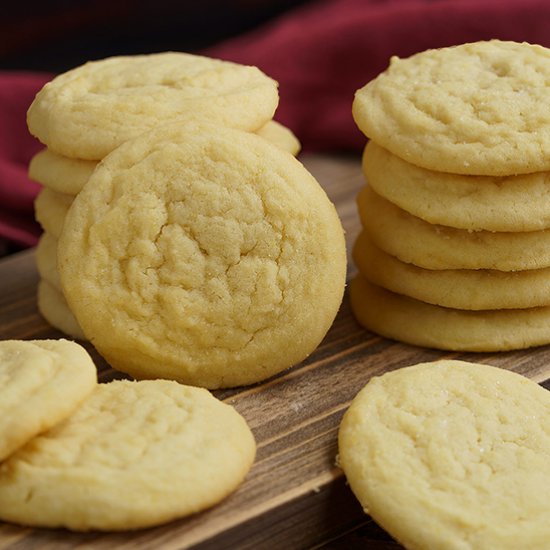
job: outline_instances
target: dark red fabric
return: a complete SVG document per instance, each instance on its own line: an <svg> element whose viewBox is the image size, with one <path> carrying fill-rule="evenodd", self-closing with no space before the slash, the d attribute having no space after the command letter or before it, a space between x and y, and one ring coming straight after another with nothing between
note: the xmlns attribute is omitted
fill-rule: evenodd
<svg viewBox="0 0 550 550"><path fill-rule="evenodd" d="M351 108L354 92L386 68L391 55L406 57L422 50L493 38L536 43L550 47L550 2L542 0L327 0L312 3L283 17L267 27L212 48L206 53L225 59L258 66L280 83L280 106L276 115L279 121L291 127L301 140L305 150L335 151L362 148L365 140L352 121Z"/></svg>
<svg viewBox="0 0 550 550"><path fill-rule="evenodd" d="M27 73L6 73L0 73L0 237L20 246L31 246L35 244L41 229L34 220L33 201L40 187L27 178L28 163L32 156L43 147L29 134L26 125L26 112L36 93L51 77L50 75Z"/></svg>
<svg viewBox="0 0 550 550"><path fill-rule="evenodd" d="M286 14L267 26L209 49L205 54L242 63L257 65L279 82L281 101L276 118L294 130L306 150L341 151L362 149L365 139L356 128L350 115L354 91L386 68L391 55L407 56L425 49L493 38L538 43L550 47L550 2L542 0L325 0L311 3ZM26 133L25 113L36 92L48 79L48 75L0 73L0 236L22 245L35 244L38 229L33 220L32 201L38 187L27 180L26 173L28 160L41 146Z"/></svg>

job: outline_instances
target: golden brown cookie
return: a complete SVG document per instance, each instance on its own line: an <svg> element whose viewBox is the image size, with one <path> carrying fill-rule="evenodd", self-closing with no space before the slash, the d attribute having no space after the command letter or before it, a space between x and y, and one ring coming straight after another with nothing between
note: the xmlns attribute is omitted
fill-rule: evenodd
<svg viewBox="0 0 550 550"><path fill-rule="evenodd" d="M36 264L40 277L46 281L60 292L62 292L61 284L57 267L57 239L49 233L45 232L41 236L38 242L35 253Z"/></svg>
<svg viewBox="0 0 550 550"><path fill-rule="evenodd" d="M428 269L493 269L503 271L511 271L537 269L550 267L550 230L517 233L484 231L470 232L466 230L430 224L412 215L379 196L366 186L360 192L357 198L359 214L366 233L377 247L407 263Z"/></svg>
<svg viewBox="0 0 550 550"><path fill-rule="evenodd" d="M550 97L550 89L547 84L550 77L550 50L540 46L507 41L491 40L420 52L406 59L392 57L389 68L357 92L353 104L353 117L364 134L406 161L428 169L458 174L504 176L550 170L550 119L547 108Z"/></svg>
<svg viewBox="0 0 550 550"><path fill-rule="evenodd" d="M92 392L97 384L97 375L94 363L84 348L77 344L66 340L0 340L0 462L37 435L51 428L72 414L86 397Z"/></svg>
<svg viewBox="0 0 550 550"><path fill-rule="evenodd" d="M500 232L517 232L542 230L550 227L550 172L539 172L517 176L499 177L458 175L424 169L400 159L371 140L366 147L363 157L363 170L370 187L378 194L402 209L430 223L475 231L484 230Z"/></svg>
<svg viewBox="0 0 550 550"><path fill-rule="evenodd" d="M49 324L67 335L80 340L87 340L87 339L70 309L61 291L46 280L39 280L37 290L37 306L40 313Z"/></svg>
<svg viewBox="0 0 550 550"><path fill-rule="evenodd" d="M75 196L82 188L97 165L98 161L73 158L57 154L47 148L45 148L33 157L29 165L29 178L52 190L62 194ZM255 132L265 139L296 156L300 152L301 144L291 130L274 120L270 120Z"/></svg>
<svg viewBox="0 0 550 550"><path fill-rule="evenodd" d="M74 196L80 191L97 165L97 161L66 157L55 153L50 150L45 148L34 156L31 160L29 166L29 178L56 192Z"/></svg>
<svg viewBox="0 0 550 550"><path fill-rule="evenodd" d="M459 309L474 310L527 308L550 305L550 268L511 272L492 270L453 269L449 270L429 270L405 263L375 247L365 233L361 233L357 239L353 251L353 257L360 273L369 281L388 290L432 304Z"/></svg>
<svg viewBox="0 0 550 550"><path fill-rule="evenodd" d="M364 509L396 539L408 549L545 550L550 539L550 496L543 488L550 484L550 394L536 383L518 374L487 365L448 360L443 360L399 369L374 378L357 395L343 418L339 432L339 460L351 487Z"/></svg>
<svg viewBox="0 0 550 550"><path fill-rule="evenodd" d="M343 230L336 212L323 190L299 161L254 134L220 127L173 124L159 128L121 146L98 166L70 208L58 247L58 263L64 294L84 332L113 367L139 378L163 377L212 388L249 384L267 378L303 360L316 348L330 327L340 305L345 283L346 260Z"/></svg>
<svg viewBox="0 0 550 550"><path fill-rule="evenodd" d="M469 311L442 307L430 304L391 292L369 282L359 274L350 284L350 297L353 313L362 326L385 337L420 346L446 350L484 352L502 351L527 348L550 343L550 306L520 309Z"/></svg>
<svg viewBox="0 0 550 550"><path fill-rule="evenodd" d="M301 144L297 138L291 130L275 120L269 121L257 131L256 134L295 156L297 156L301 149Z"/></svg>
<svg viewBox="0 0 550 550"><path fill-rule="evenodd" d="M180 52L166 52L144 55L112 57L98 61L89 62L56 77L39 92L28 110L27 121L30 132L55 153L80 159L100 160L122 143L160 125L180 120L205 120L219 125L255 131L272 118L278 103L277 83L265 75L257 68Z"/></svg>
<svg viewBox="0 0 550 550"><path fill-rule="evenodd" d="M47 188L43 188L38 194L35 200L35 215L36 219L40 224L44 231L49 233L56 238L60 238L65 218L68 210L74 198L72 195L57 192Z"/></svg>
<svg viewBox="0 0 550 550"><path fill-rule="evenodd" d="M29 443L0 465L0 517L4 520L31 526L62 527L80 531L95 530L126 530L152 526L200 511L217 503L237 488L252 465L255 453L254 438L244 419L231 407L216 399L206 390L184 386L164 380L138 382L118 381L100 385L72 416L58 426Z"/></svg>

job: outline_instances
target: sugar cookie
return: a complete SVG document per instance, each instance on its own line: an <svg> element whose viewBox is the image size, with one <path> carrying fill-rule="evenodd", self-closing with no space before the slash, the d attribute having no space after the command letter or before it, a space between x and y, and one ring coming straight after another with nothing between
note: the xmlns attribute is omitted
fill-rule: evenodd
<svg viewBox="0 0 550 550"><path fill-rule="evenodd" d="M534 308L472 311L447 308L430 304L394 293L372 284L359 274L350 284L350 297L353 313L362 326L385 337L420 346L446 350L484 352L503 351L526 348L550 343L550 306L543 306Z"/></svg>
<svg viewBox="0 0 550 550"><path fill-rule="evenodd" d="M45 280L60 292L62 292L61 284L57 267L57 239L49 233L45 232L41 236L36 247L35 256L38 272L41 278Z"/></svg>
<svg viewBox="0 0 550 550"><path fill-rule="evenodd" d="M148 527L200 511L221 501L242 482L254 459L255 451L254 439L244 419L231 407L216 399L206 390L184 386L164 380L138 382L118 381L100 385L73 415L61 424L22 448L0 467L0 516L5 520L33 526L64 527L75 530L122 530Z"/></svg>
<svg viewBox="0 0 550 550"><path fill-rule="evenodd" d="M374 378L360 391L345 414L339 430L339 461L354 493L367 513L408 549L545 550L550 539L550 493L544 490L550 483L550 394L536 383L518 374L491 366L450 360L443 360L399 369Z"/></svg>
<svg viewBox="0 0 550 550"><path fill-rule="evenodd" d="M29 166L29 178L54 191L73 196L79 193L97 165L98 161L73 158L57 154L46 148L35 155L31 160ZM291 130L272 119L256 131L257 134L284 150L289 152L295 156L300 152L301 144Z"/></svg>
<svg viewBox="0 0 550 550"><path fill-rule="evenodd" d="M29 178L56 192L74 196L80 191L97 165L97 161L72 158L60 155L53 152L46 148L35 155L31 160L29 166Z"/></svg>
<svg viewBox="0 0 550 550"><path fill-rule="evenodd" d="M516 176L500 177L458 175L424 169L402 160L371 140L366 147L363 157L363 170L368 183L375 192L406 211L430 223L471 230L483 230L503 232L534 231L550 228L550 171Z"/></svg>
<svg viewBox="0 0 550 550"><path fill-rule="evenodd" d="M297 138L291 130L278 122L274 120L268 122L258 130L256 132L259 136L269 141L280 148L290 153L295 156L297 156L301 149L301 144Z"/></svg>
<svg viewBox="0 0 550 550"><path fill-rule="evenodd" d="M75 343L64 340L35 340L31 341L11 340L0 341L0 462L36 435L49 429L70 415L93 390L97 383L97 375L95 365L85 349Z"/></svg>
<svg viewBox="0 0 550 550"><path fill-rule="evenodd" d="M28 110L27 121L30 132L57 154L84 159L100 160L122 143L152 128L181 119L208 120L219 125L253 131L259 128L272 118L278 103L277 83L255 67L245 66L206 57L176 52L165 52L156 54L114 57L87 63L56 77L39 92Z"/></svg>
<svg viewBox="0 0 550 550"><path fill-rule="evenodd" d="M547 106L550 101L550 50L536 45L492 40L421 52L406 59L392 57L389 68L357 92L353 104L353 116L360 129L370 138L408 162L433 170L461 174L503 176L550 170L550 113Z"/></svg>
<svg viewBox="0 0 550 550"><path fill-rule="evenodd" d="M85 340L87 339L70 309L62 293L47 280L39 280L37 290L37 306L40 313L50 325L68 335L79 340Z"/></svg>
<svg viewBox="0 0 550 550"><path fill-rule="evenodd" d="M550 305L550 268L513 272L508 272L493 270L473 270L465 269L443 270L429 270L405 263L375 247L365 233L361 233L357 238L353 251L353 257L359 271L369 281L388 290L426 302L451 308L471 310L527 308Z"/></svg>
<svg viewBox="0 0 550 550"><path fill-rule="evenodd" d="M35 215L36 219L40 224L44 231L49 233L56 238L60 237L62 230L64 221L69 208L74 198L73 196L57 192L47 188L43 188L38 194L35 200Z"/></svg>
<svg viewBox="0 0 550 550"><path fill-rule="evenodd" d="M405 262L429 269L494 269L504 271L524 270L550 267L550 230L517 233L480 231L475 232L438 225L432 225L406 212L379 196L366 186L359 193L357 201L360 218L366 232L377 247Z"/></svg>
<svg viewBox="0 0 550 550"><path fill-rule="evenodd" d="M330 327L340 305L345 284L346 258L343 230L336 211L319 184L295 158L251 133L218 127L173 124L159 128L119 147L100 164L71 206L58 247L58 267L65 297L87 336L112 366L137 378L163 377L212 388L248 384L264 379L304 359L318 345Z"/></svg>

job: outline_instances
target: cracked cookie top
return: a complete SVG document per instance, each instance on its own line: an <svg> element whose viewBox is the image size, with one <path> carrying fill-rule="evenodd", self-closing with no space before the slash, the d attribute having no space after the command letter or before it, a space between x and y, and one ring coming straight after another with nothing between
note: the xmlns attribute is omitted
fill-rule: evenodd
<svg viewBox="0 0 550 550"><path fill-rule="evenodd" d="M550 170L550 50L536 45L492 40L422 52L406 59L392 58L388 69L357 92L353 105L354 119L363 133L399 157L424 168L459 174L502 176Z"/></svg>
<svg viewBox="0 0 550 550"><path fill-rule="evenodd" d="M180 52L166 52L156 54L114 57L87 63L60 75L44 86L28 109L27 121L30 132L53 151L61 155L83 159L101 159L123 142L159 125L177 120L205 120L254 132L272 118L278 103L277 83L257 68Z"/></svg>
<svg viewBox="0 0 550 550"><path fill-rule="evenodd" d="M332 323L343 295L346 265L343 231L335 209L320 186L299 161L254 134L206 125L173 124L159 128L121 146L99 165L69 210L58 248L58 265L65 296L86 335L114 367L138 377L165 377L212 388L249 384L268 377L304 359L318 345Z"/></svg>
<svg viewBox="0 0 550 550"><path fill-rule="evenodd" d="M120 381L97 385L96 389L72 416L48 432L36 438L0 465L0 517L5 520L34 526L65 527L75 530L121 530L141 528L155 525L197 512L215 504L237 488L252 465L256 448L254 438L244 419L235 409L213 397L207 390L182 385L172 381L157 380L140 382Z"/></svg>
<svg viewBox="0 0 550 550"><path fill-rule="evenodd" d="M402 368L371 380L354 399L341 424L339 434L340 463L353 491L366 511L406 548L501 550L546 548L550 535L549 493L540 489L550 484L550 393L536 383L518 374L487 365L451 360L442 360Z"/></svg>

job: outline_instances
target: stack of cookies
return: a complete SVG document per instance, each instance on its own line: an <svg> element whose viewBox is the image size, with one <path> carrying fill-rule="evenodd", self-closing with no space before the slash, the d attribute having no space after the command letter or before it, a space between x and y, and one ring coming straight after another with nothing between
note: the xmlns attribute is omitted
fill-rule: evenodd
<svg viewBox="0 0 550 550"><path fill-rule="evenodd" d="M38 307L42 314L53 326L78 339L86 339L63 296L57 269L56 246L62 230L65 216L74 198L84 186L100 160L123 142L147 130L174 120L205 120L254 132L295 156L300 150L300 144L291 131L272 119L278 101L277 84L255 68L182 53L164 53L142 56L112 58L98 62L92 62L63 74L44 87L30 108L28 115L29 130L48 147L32 158L29 168L29 177L44 186L35 203L36 217L44 230L36 252L37 267L41 278L38 289Z"/></svg>
<svg viewBox="0 0 550 550"><path fill-rule="evenodd" d="M45 317L64 332L89 339L112 367L138 378L167 378L208 388L229 387L257 382L300 362L316 348L330 327L341 302L345 285L346 257L343 230L334 207L316 180L295 157L300 145L289 130L271 121L278 102L277 84L255 68L184 54L169 53L145 56L113 58L84 65L54 79L38 95L28 111L28 129L48 147L31 162L30 175L45 186L36 203L37 218L46 230L36 254L42 279L38 304ZM63 320L74 314L70 328L54 317L43 289L63 291L54 311L59 312L65 299Z"/></svg>
<svg viewBox="0 0 550 550"><path fill-rule="evenodd" d="M422 346L453 350L494 351L528 347L550 343L550 116L548 112L550 67L550 50L538 46L493 40L419 53L407 59L392 58L389 68L357 92L352 111L358 127L371 139L364 152L363 168L368 184L358 195L358 207L363 229L354 246L354 257L359 273L351 286L351 302L356 317L364 326L387 337Z"/></svg>

